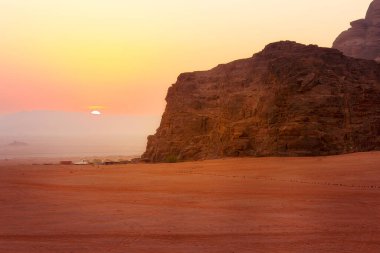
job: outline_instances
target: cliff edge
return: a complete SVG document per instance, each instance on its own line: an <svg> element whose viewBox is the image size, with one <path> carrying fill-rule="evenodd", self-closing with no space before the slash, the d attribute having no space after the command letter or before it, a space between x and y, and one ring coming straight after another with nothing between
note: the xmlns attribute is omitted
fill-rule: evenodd
<svg viewBox="0 0 380 253"><path fill-rule="evenodd" d="M363 60L346 57L336 49L322 48L312 45L308 46L287 41L270 44L262 51L248 58L221 65L211 70L181 74L175 84L170 87L166 98L167 104L160 126L155 135L149 136L146 152L141 157L150 162L197 160L236 156L308 156L329 155L372 150L380 150L380 65L374 61Z"/></svg>

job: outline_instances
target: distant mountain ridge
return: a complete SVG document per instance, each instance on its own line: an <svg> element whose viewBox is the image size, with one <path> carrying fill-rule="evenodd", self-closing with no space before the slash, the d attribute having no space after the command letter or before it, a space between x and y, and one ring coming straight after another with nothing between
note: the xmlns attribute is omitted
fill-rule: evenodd
<svg viewBox="0 0 380 253"><path fill-rule="evenodd" d="M22 112L0 116L0 158L21 157L61 157L76 156L135 155L141 153L146 146L146 136L157 128L159 124L160 117L156 116L100 115L102 116L94 116L89 113L74 112L40 111L32 111L30 112ZM28 145L21 145L24 143Z"/></svg>
<svg viewBox="0 0 380 253"><path fill-rule="evenodd" d="M16 141L14 141L6 145L9 147L25 147L29 145L28 143L24 142Z"/></svg>
<svg viewBox="0 0 380 253"><path fill-rule="evenodd" d="M76 135L122 134L124 135L128 133L142 135L146 134L158 127L160 116L139 116L117 115L108 115L94 116L89 113L75 112L47 111L31 111L29 112L21 112L5 115L0 115L0 136L5 135L67 135L71 136Z"/></svg>

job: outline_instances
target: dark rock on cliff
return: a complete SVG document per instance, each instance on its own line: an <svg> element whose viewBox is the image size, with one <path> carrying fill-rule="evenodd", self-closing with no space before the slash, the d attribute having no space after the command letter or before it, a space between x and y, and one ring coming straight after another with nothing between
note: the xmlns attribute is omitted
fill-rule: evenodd
<svg viewBox="0 0 380 253"><path fill-rule="evenodd" d="M380 65L373 61L355 59L347 57L337 50L303 45L292 42L277 42L269 45L261 52L248 59L239 60L228 64L220 65L213 70L181 74L176 82L169 90L166 98L167 106L156 134L148 137L148 146L142 158L153 162L206 159L233 156L307 156L339 154L359 151L380 150Z"/></svg>
<svg viewBox="0 0 380 253"><path fill-rule="evenodd" d="M339 35L333 44L333 48L335 48L343 52L345 55L357 58L373 60L380 61L380 0L374 0L371 4L369 8L365 19L363 19L351 22L351 28Z"/></svg>

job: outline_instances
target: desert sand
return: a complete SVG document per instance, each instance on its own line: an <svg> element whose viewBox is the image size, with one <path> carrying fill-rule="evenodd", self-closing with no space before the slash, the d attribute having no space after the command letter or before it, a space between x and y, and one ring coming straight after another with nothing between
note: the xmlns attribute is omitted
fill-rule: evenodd
<svg viewBox="0 0 380 253"><path fill-rule="evenodd" d="M95 167L91 166L27 165L10 165L4 164L0 166L0 253L105 252L152 252L156 253L185 252L266 252L329 252L346 253L353 252L380 253L380 151L328 157L296 158L249 158L227 159L170 164L138 164Z"/></svg>

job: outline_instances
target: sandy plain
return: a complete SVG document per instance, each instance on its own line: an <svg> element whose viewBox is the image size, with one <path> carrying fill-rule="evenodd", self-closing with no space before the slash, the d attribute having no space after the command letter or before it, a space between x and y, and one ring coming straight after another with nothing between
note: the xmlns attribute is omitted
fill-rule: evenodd
<svg viewBox="0 0 380 253"><path fill-rule="evenodd" d="M138 164L94 167L90 166L28 165L7 164L4 160L0 166L0 253L8 253L133 252L169 253L174 252L224 252L228 253L259 252L297 252L331 252L344 253L355 252L380 253L380 151L339 156L304 158L243 158L169 164Z"/></svg>

